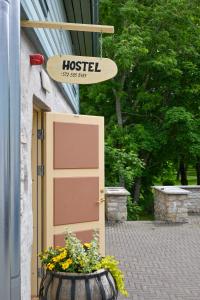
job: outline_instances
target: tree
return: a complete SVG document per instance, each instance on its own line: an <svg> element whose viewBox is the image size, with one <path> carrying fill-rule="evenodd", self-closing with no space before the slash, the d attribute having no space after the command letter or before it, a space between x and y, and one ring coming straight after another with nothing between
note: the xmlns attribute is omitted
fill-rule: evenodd
<svg viewBox="0 0 200 300"><path fill-rule="evenodd" d="M181 162L186 165L192 162L199 163L200 137L199 132L200 116L199 112L200 80L200 6L198 1L180 0L121 0L102 0L100 9L101 23L114 25L116 33L112 36L106 36L103 40L103 47L105 56L113 58L116 62L119 70L118 74L113 80L93 86L87 87L82 98L82 108L85 113L91 111L95 114L105 114L106 122L106 134L110 137L114 136L113 130L124 136L123 143L116 143L115 138L110 138L113 149L126 149L126 144L136 154L139 171L132 176L132 196L137 203L141 194L143 198L150 192L150 187L154 182L156 177L160 176L167 163L171 161L174 165ZM146 166L141 169L141 162ZM112 174L109 169L108 177Z"/></svg>

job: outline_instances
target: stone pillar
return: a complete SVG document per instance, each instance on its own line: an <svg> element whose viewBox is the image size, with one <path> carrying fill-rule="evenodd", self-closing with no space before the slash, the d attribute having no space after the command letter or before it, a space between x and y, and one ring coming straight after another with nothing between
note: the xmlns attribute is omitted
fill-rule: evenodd
<svg viewBox="0 0 200 300"><path fill-rule="evenodd" d="M182 222L188 222L188 209L187 207L189 191L187 191L175 186L154 186L154 205L155 219L158 220L171 222L175 223Z"/></svg>
<svg viewBox="0 0 200 300"><path fill-rule="evenodd" d="M106 203L106 218L108 221L121 222L122 222L127 220L127 199L130 194L125 188L121 187L108 187L105 189Z"/></svg>

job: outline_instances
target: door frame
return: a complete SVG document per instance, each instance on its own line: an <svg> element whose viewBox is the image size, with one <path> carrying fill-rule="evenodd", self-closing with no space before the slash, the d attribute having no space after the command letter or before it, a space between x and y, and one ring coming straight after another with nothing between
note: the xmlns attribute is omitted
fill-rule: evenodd
<svg viewBox="0 0 200 300"><path fill-rule="evenodd" d="M43 249L42 224L42 217L43 205L42 201L43 197L43 177L38 174L38 166L41 166L43 163L43 140L38 138L38 129L43 129L43 113L41 109L37 106L33 104L33 112L32 135L31 161L32 173L32 201L33 223L33 236L32 253L31 276L31 291L32 299L37 299L38 294L39 290L40 278L40 273L41 267L38 255Z"/></svg>

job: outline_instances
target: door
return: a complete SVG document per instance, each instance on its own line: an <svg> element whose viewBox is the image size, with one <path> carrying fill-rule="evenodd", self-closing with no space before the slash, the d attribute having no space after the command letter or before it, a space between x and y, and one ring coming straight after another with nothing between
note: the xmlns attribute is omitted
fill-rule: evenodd
<svg viewBox="0 0 200 300"><path fill-rule="evenodd" d="M100 251L103 256L105 253L105 230L104 207L105 203L104 196L104 121L103 117L64 114L51 112L45 114L45 175L44 179L45 189L44 218L44 244L46 248L52 245L57 246L63 246L65 232L67 228L76 233L79 238L84 242L88 242L91 240L94 230L98 230L100 239Z"/></svg>
<svg viewBox="0 0 200 300"><path fill-rule="evenodd" d="M42 127L42 112L35 108L33 111L33 115L32 138L32 200L33 222L33 241L32 250L31 273L31 294L33 300L38 299L37 297L40 283L40 278L38 277L40 268L40 263L38 258L38 254L42 249L42 233L41 229L42 221L42 179L41 174L38 173L39 167L42 163L42 140L39 133Z"/></svg>

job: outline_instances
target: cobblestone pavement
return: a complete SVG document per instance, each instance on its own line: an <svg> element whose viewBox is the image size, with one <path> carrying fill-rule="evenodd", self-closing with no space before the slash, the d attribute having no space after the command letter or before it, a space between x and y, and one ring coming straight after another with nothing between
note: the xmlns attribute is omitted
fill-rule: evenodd
<svg viewBox="0 0 200 300"><path fill-rule="evenodd" d="M107 254L114 255L120 260L122 268L125 274L126 282L126 286L129 293L128 299L137 300L200 300L200 216L195 216L190 218L189 224L173 225L163 223L151 222L126 222L123 224L107 225L106 229L107 249ZM120 300L128 298L123 297L119 297Z"/></svg>

